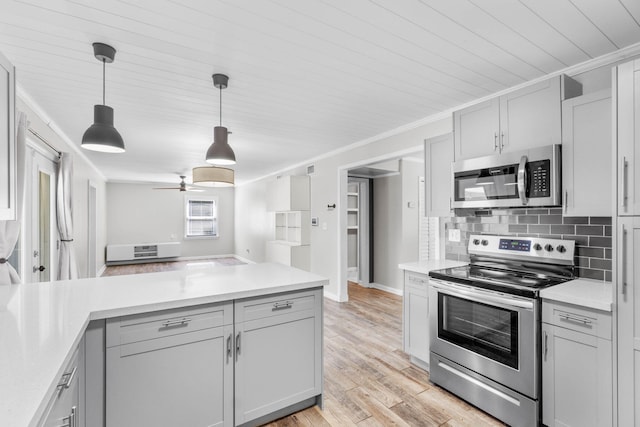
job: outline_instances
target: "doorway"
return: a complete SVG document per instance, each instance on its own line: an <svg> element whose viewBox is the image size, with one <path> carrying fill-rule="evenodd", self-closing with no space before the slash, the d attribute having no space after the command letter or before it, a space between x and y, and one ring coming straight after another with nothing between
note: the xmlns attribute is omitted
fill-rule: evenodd
<svg viewBox="0 0 640 427"><path fill-rule="evenodd" d="M56 201L57 163L52 155L43 154L36 150L32 150L31 174L28 174L27 193L31 199L30 208L25 211L25 224L31 224L31 233L25 233L25 259L24 280L28 282L38 282L56 280L58 253L58 233L56 215Z"/></svg>
<svg viewBox="0 0 640 427"><path fill-rule="evenodd" d="M410 253L411 261L417 260L418 254L418 175L414 179L415 195L409 200L404 193L401 165L408 162L423 175L424 171L423 163L416 167L417 162L423 162L424 155L423 147L420 146L346 165L338 169L340 211L338 221L339 243L338 254L339 262L338 301L349 301L347 281L357 282L362 285L379 289L401 295L402 291L400 273L397 267L398 262L407 261L407 253L412 251L402 243L403 238L415 241L415 254ZM367 216L358 215L359 220L354 225L355 211L354 178L362 178L369 182L370 215L366 225ZM373 234L369 241L370 251L364 252L364 245L356 246L360 239L356 236L367 226ZM407 223L403 206L407 206L407 201L412 201L407 209L415 210L415 224ZM369 275L366 279L361 273L364 269L363 252L368 253ZM352 280L357 270L359 280Z"/></svg>
<svg viewBox="0 0 640 427"><path fill-rule="evenodd" d="M97 277L97 189L95 183L89 181L88 186L88 237L87 260L87 277Z"/></svg>

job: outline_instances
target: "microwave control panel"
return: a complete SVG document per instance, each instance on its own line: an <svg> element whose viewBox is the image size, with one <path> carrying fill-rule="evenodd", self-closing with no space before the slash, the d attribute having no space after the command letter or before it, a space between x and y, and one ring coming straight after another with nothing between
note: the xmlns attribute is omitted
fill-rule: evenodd
<svg viewBox="0 0 640 427"><path fill-rule="evenodd" d="M551 177L550 164L550 160L541 160L539 161L533 161L528 163L529 175L529 183L528 187L529 191L528 197L530 198L549 197L551 185L550 181Z"/></svg>

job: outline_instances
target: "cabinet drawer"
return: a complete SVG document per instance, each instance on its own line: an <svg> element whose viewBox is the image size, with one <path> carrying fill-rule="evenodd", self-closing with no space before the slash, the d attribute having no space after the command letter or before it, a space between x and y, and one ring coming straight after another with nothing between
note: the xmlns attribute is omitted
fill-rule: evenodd
<svg viewBox="0 0 640 427"><path fill-rule="evenodd" d="M405 284L408 284L416 286L422 286L427 287L429 280L428 276L423 274L407 271L405 271Z"/></svg>
<svg viewBox="0 0 640 427"><path fill-rule="evenodd" d="M553 302L543 301L543 322L571 330L610 340L612 336L612 332L611 313L558 302Z"/></svg>
<svg viewBox="0 0 640 427"><path fill-rule="evenodd" d="M182 308L113 318L107 320L106 335L106 346L110 347L159 338L227 325L232 323L233 317L233 307L231 302L188 308Z"/></svg>
<svg viewBox="0 0 640 427"><path fill-rule="evenodd" d="M321 287L320 289L286 293L279 294L267 297L259 297L240 300L235 302L235 323L275 316L286 315L297 312L315 309L316 305L321 303L322 293Z"/></svg>

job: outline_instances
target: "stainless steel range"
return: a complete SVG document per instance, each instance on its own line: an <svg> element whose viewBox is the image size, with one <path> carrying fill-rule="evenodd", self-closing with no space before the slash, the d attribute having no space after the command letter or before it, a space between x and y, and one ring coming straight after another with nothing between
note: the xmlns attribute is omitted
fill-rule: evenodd
<svg viewBox="0 0 640 427"><path fill-rule="evenodd" d="M430 380L511 425L518 426L537 426L540 421L541 375L541 311L539 290L573 279L575 242L567 240L489 235L471 235L468 248L471 263L466 266L430 271L429 307L430 311Z"/></svg>

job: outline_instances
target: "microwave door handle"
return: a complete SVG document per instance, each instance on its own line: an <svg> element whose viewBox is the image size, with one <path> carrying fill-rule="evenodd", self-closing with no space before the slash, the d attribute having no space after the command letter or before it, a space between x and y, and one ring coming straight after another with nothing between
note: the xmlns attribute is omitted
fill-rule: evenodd
<svg viewBox="0 0 640 427"><path fill-rule="evenodd" d="M517 186L521 201L522 205L526 205L528 201L526 195L527 181L526 164L528 160L526 156L522 156L519 165L517 175Z"/></svg>

